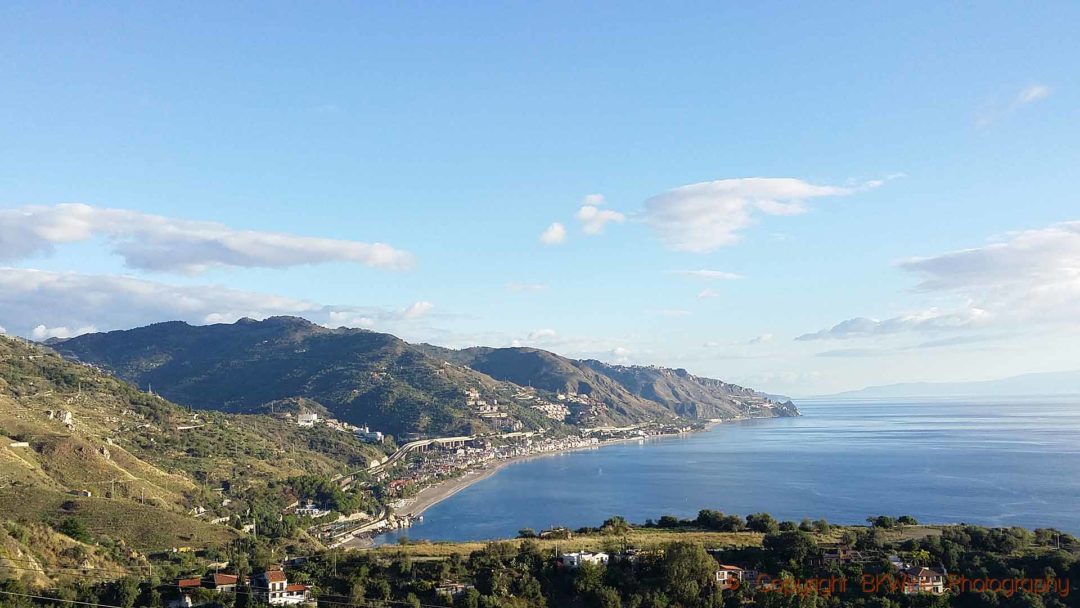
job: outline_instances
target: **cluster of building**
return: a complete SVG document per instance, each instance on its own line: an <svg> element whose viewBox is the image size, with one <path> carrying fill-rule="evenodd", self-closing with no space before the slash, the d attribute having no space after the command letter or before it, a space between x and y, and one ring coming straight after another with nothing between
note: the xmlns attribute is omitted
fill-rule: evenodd
<svg viewBox="0 0 1080 608"><path fill-rule="evenodd" d="M568 437L555 439L537 439L537 435L520 434L522 440L500 445L494 445L484 439L470 439L471 445L429 452L428 456L411 463L407 473L388 482L387 489L391 496L401 496L406 488L410 486L417 488L430 485L458 475L471 468L483 466L492 462L550 452L593 447L599 445L599 440L595 438Z"/></svg>
<svg viewBox="0 0 1080 608"><path fill-rule="evenodd" d="M313 427L319 424L323 424L330 428L338 431L352 433L365 442L374 443L381 443L385 438L383 433L378 431L374 431L365 426L357 426L346 423L333 418L321 418L317 413L309 412L303 412L297 414L295 418L295 423L299 426L307 428ZM287 419L293 418L289 412L281 415Z"/></svg>
<svg viewBox="0 0 1080 608"><path fill-rule="evenodd" d="M479 390L470 388L466 392L466 406L471 408L477 416L498 430L507 431L515 431L523 428L523 424L512 417L506 412L500 409L497 397L484 398Z"/></svg>
<svg viewBox="0 0 1080 608"><path fill-rule="evenodd" d="M554 421L563 422L571 413L570 409L562 403L553 403L539 397L533 389L520 389L514 396L515 400L528 403L529 407L538 411Z"/></svg>
<svg viewBox="0 0 1080 608"><path fill-rule="evenodd" d="M256 574L246 581L235 574L213 572L201 577L179 579L170 593L169 608L193 608L200 605L217 603L211 596L216 593L229 594L248 593L254 601L275 606L287 606L311 604L310 586L289 582L286 573L279 567L273 567ZM206 591L197 594L196 590Z"/></svg>

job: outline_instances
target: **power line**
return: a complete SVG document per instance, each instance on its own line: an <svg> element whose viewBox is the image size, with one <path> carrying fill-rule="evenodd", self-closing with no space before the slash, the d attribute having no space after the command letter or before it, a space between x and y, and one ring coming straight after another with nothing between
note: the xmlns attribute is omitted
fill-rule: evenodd
<svg viewBox="0 0 1080 608"><path fill-rule="evenodd" d="M138 574L143 574L140 572L133 572L129 570L125 570L95 566L77 567L51 566L50 569L57 570L69 570L86 571L88 570L121 574L127 575ZM39 566L43 569L46 567L35 560L25 559L20 559L5 557L0 557L0 564L6 561L20 563L27 563ZM149 569L149 566L136 566L139 568Z"/></svg>
<svg viewBox="0 0 1080 608"><path fill-rule="evenodd" d="M103 604L99 602L87 602L75 600L68 600L28 594L0 590L0 593L11 596L21 597L31 599L45 600L51 602L57 602L102 608L124 608L116 605Z"/></svg>

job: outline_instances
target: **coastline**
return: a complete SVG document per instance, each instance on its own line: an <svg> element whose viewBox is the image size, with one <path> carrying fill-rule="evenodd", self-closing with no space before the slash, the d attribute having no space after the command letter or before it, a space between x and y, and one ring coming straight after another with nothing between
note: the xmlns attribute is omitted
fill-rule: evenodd
<svg viewBox="0 0 1080 608"><path fill-rule="evenodd" d="M508 465L533 459L560 455L578 451L595 450L616 444L632 442L642 443L659 439L669 439L710 431L718 425L756 420L769 419L774 417L748 417L728 419L712 419L704 422L703 429L652 435L641 437L627 437L603 440L595 445L518 456L486 464L480 468L470 470L463 475L427 487L417 493L410 503L400 508L397 514L415 518L420 516L428 509L473 485L490 477ZM386 531L381 531L373 536L357 536L339 545L347 549L360 549L375 547L374 538Z"/></svg>
<svg viewBox="0 0 1080 608"><path fill-rule="evenodd" d="M621 443L634 442L644 442L655 439L661 439L685 436L697 432L707 432L717 425L728 421L710 422L700 431L660 434L643 437L631 437L605 440L596 445L579 447L549 452L545 452L513 457L489 464L480 469L474 469L461 476L424 488L414 497L413 501L401 510L401 514L416 517L431 507L474 484L490 477L508 465L529 460L587 450L594 450Z"/></svg>

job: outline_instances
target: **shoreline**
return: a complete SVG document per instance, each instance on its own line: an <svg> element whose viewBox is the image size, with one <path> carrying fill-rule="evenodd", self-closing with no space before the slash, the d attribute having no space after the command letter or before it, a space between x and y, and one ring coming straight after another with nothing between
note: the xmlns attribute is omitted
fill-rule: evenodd
<svg viewBox="0 0 1080 608"><path fill-rule="evenodd" d="M666 439L685 436L703 432L708 432L717 425L729 422L736 422L752 418L724 420L708 422L702 430L677 433L660 434L643 437L631 437L605 440L594 446L585 446L513 457L470 471L464 475L430 486L420 491L409 505L402 508L401 513L415 518L433 506L474 484L490 477L506 466L528 460L571 453L579 451L594 450L621 443L634 442L644 442L654 439Z"/></svg>
<svg viewBox="0 0 1080 608"><path fill-rule="evenodd" d="M594 450L622 443L633 442L643 443L651 440L677 438L710 431L716 426L752 420L767 420L775 417L751 417L747 418L723 419L707 420L701 430L659 434L641 437L628 437L604 440L593 446L586 446L519 456L487 464L480 468L471 470L461 476L438 483L421 490L408 505L402 507L397 514L415 518L421 516L425 511L465 489L492 476L506 466L533 459L566 454L578 451ZM345 549L371 548L376 546L374 539L391 530L384 530L372 536L362 536L354 537L341 545Z"/></svg>

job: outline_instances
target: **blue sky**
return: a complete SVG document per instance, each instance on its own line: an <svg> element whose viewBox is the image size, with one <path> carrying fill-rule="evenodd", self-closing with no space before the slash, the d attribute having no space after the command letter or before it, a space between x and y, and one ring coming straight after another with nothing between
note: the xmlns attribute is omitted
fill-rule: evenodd
<svg viewBox="0 0 1080 608"><path fill-rule="evenodd" d="M1080 204L1074 193L1080 159L1079 5L1063 2L1029 4L687 3L661 8L654 3L420 4L73 4L5 3L0 16L0 326L10 333L43 338L179 318L198 323L298 313L320 323L360 326L453 346L522 344L611 361L670 365L770 390L806 395L898 381L986 379L1018 373L1076 368L1080 306ZM565 241L544 245L539 237L555 221L566 229ZM586 225L577 214L615 218Z"/></svg>

